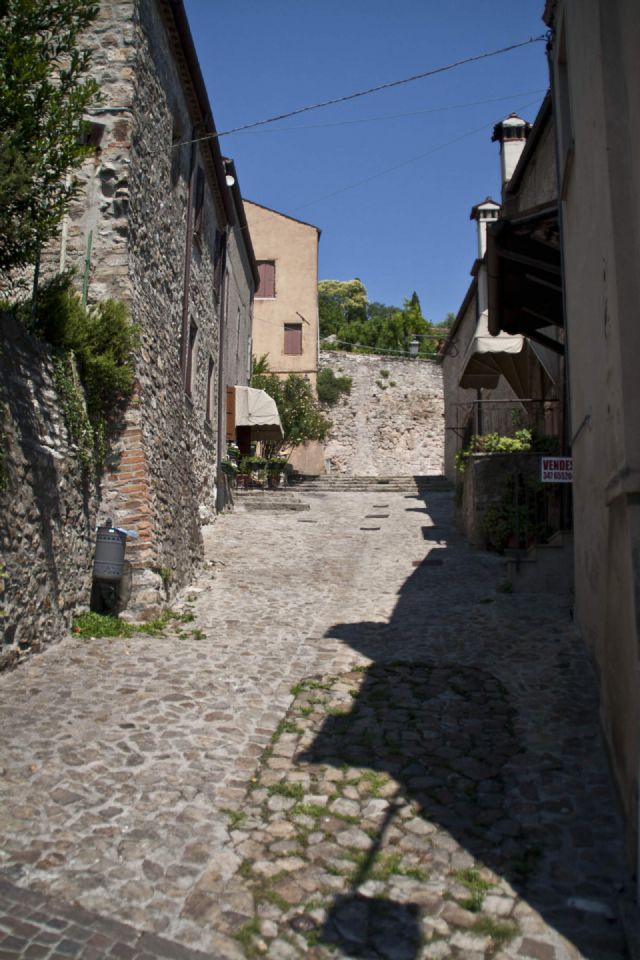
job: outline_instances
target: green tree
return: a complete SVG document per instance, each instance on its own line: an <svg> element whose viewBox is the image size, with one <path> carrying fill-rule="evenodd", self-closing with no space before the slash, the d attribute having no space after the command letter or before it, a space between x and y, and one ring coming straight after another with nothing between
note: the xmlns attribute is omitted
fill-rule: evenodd
<svg viewBox="0 0 640 960"><path fill-rule="evenodd" d="M0 0L0 115L3 121L0 136L0 270L5 271L35 263L41 246L54 236L78 185L66 175L79 164L88 151L80 142L83 112L97 93L97 83L88 77L90 50L78 48L79 36L97 16L99 5L95 0Z"/></svg>
<svg viewBox="0 0 640 960"><path fill-rule="evenodd" d="M275 400L282 424L284 436L281 441L265 442L264 447L265 456L272 457L283 454L290 455L294 447L305 442L325 439L331 425L329 420L322 414L314 397L310 383L302 376L291 373L283 380L269 370L267 354L254 359L251 386L264 391Z"/></svg>
<svg viewBox="0 0 640 960"><path fill-rule="evenodd" d="M318 300L320 323L320 334L322 338L336 333L343 325L359 321L363 323L366 319L367 297L366 289L359 278L348 281L324 280L318 283Z"/></svg>

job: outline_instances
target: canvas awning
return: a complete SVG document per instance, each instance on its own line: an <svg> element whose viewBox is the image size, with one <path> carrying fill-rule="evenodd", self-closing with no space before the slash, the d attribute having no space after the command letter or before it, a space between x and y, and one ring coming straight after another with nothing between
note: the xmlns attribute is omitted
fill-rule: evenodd
<svg viewBox="0 0 640 960"><path fill-rule="evenodd" d="M242 386L235 386L235 420L236 426L250 427L252 439L261 441L278 440L283 439L283 431L276 403L265 391L254 388Z"/></svg>
<svg viewBox="0 0 640 960"><path fill-rule="evenodd" d="M495 389L501 376L505 377L519 396L528 396L524 382L526 370L523 354L525 339L521 336L514 336L502 333L498 336L492 336L489 331L487 312L483 312L479 318L474 337L470 342L465 355L460 382L462 388L474 388Z"/></svg>

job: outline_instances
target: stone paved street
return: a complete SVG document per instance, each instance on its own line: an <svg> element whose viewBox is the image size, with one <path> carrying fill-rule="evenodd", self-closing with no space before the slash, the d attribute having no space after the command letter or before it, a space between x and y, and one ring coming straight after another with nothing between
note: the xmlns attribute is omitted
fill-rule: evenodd
<svg viewBox="0 0 640 960"><path fill-rule="evenodd" d="M469 548L451 527L451 496L437 492L421 498L379 493L308 494L309 512L225 514L207 533L207 568L175 608L195 613L193 623L175 623L163 636L84 640L74 636L0 677L0 721L2 726L0 832L0 957L194 957L197 951L219 958L359 957L398 960L451 957L526 960L612 960L627 956L617 910L625 879L618 818L597 721L595 681L565 603L556 597L505 593L502 559Z"/></svg>

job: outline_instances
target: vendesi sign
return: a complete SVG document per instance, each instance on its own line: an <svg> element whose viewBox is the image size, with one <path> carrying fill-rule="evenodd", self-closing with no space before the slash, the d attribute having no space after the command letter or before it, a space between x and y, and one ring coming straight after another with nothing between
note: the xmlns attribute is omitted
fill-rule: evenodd
<svg viewBox="0 0 640 960"><path fill-rule="evenodd" d="M541 457L541 482L572 483L573 479L573 457Z"/></svg>

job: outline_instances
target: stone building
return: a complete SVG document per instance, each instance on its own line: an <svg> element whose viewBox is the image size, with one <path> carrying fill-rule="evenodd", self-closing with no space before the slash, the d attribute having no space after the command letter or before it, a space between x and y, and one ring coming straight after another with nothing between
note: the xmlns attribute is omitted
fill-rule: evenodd
<svg viewBox="0 0 640 960"><path fill-rule="evenodd" d="M515 326L500 325L495 316L499 309L504 320L505 304L496 300L498 276L496 235L506 229L508 216L528 222L548 207L555 205L554 157L549 104L547 97L534 126L513 113L495 126L492 140L499 142L502 179L501 204L489 198L472 208L470 218L476 221L478 254L471 271L473 278L440 356L443 368L445 403L445 473L452 482L456 480L455 457L458 450L467 445L472 435L493 432L509 435L519 426L535 427L539 432L557 434L560 428L563 390L558 355L544 340L529 338L524 334L532 329L531 322L524 331ZM523 289L519 276L512 282L519 296Z"/></svg>
<svg viewBox="0 0 640 960"><path fill-rule="evenodd" d="M271 371L283 376L294 372L308 379L315 390L318 369L319 333L318 297L318 245L321 232L319 228L250 201L244 201L248 223L257 258L260 282L255 295L253 322L253 354L258 357L266 354ZM318 443L312 442L295 449L290 459L299 472L311 474L322 472L323 466L322 446Z"/></svg>
<svg viewBox="0 0 640 960"><path fill-rule="evenodd" d="M133 569L132 604L137 614L153 612L165 597L167 584L178 586L188 580L202 552L200 526L215 510L220 459L224 455L226 387L248 383L251 303L258 276L234 168L220 153L212 114L182 3L177 0L125 0L117 4L103 2L88 40L93 50L92 69L102 93L101 105L92 110L90 138L96 149L81 171L82 191L63 225L61 248L50 267L75 267L82 276L88 263L88 302L112 296L125 302L141 334L136 360L137 388L103 480L100 518L137 531L140 538L127 548Z"/></svg>

